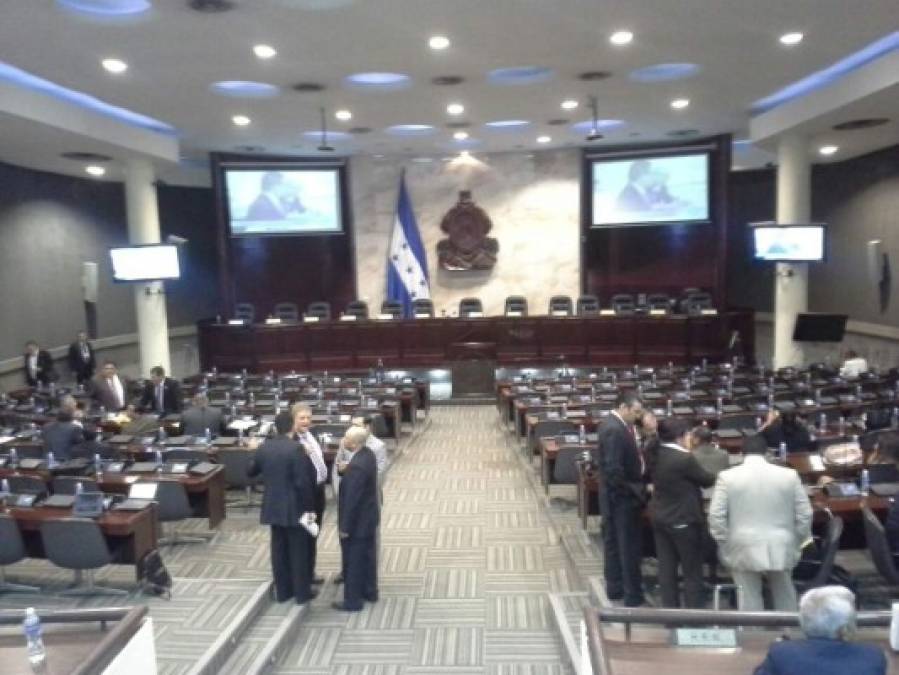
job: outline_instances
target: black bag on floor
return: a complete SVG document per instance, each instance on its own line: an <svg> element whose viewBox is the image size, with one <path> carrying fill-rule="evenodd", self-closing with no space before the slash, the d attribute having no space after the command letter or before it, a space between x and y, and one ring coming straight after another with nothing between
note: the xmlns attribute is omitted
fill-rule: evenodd
<svg viewBox="0 0 899 675"><path fill-rule="evenodd" d="M171 599L172 579L163 562L158 549L154 549L147 554L141 561L139 565L140 578L142 582L144 590L158 596L162 596L169 600Z"/></svg>

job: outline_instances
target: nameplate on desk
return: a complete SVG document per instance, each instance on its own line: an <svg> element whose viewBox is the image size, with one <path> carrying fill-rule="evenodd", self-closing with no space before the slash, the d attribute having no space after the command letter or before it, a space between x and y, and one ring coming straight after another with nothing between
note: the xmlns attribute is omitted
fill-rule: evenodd
<svg viewBox="0 0 899 675"><path fill-rule="evenodd" d="M522 313L519 311L507 311L505 314L506 317L521 317Z"/></svg>
<svg viewBox="0 0 899 675"><path fill-rule="evenodd" d="M244 325L244 321L240 319L229 319L227 325L232 326L242 326Z"/></svg>
<svg viewBox="0 0 899 675"><path fill-rule="evenodd" d="M736 629L732 628L677 628L672 631L672 642L674 646L683 647L726 648L736 648L738 644Z"/></svg>
<svg viewBox="0 0 899 675"><path fill-rule="evenodd" d="M414 316L415 319L426 319L431 318L431 315L428 313L416 313Z"/></svg>
<svg viewBox="0 0 899 675"><path fill-rule="evenodd" d="M345 315L341 315L340 320L343 321L356 321L358 317L355 315L343 314Z"/></svg>
<svg viewBox="0 0 899 675"><path fill-rule="evenodd" d="M717 309L704 308L706 309L700 309L700 314L703 316L714 316L718 314L718 313Z"/></svg>
<svg viewBox="0 0 899 675"><path fill-rule="evenodd" d="M319 321L319 317L315 316L304 316L303 318L303 322L306 323L315 323Z"/></svg>
<svg viewBox="0 0 899 675"><path fill-rule="evenodd" d="M613 309L602 309L598 312L600 316L615 316L616 314L615 310Z"/></svg>
<svg viewBox="0 0 899 675"><path fill-rule="evenodd" d="M569 316L569 312L565 310L555 310L551 312L551 316L558 317L564 317Z"/></svg>
<svg viewBox="0 0 899 675"><path fill-rule="evenodd" d="M279 325L283 322L281 318L274 317L270 317L265 320L265 324L268 325Z"/></svg>
<svg viewBox="0 0 899 675"><path fill-rule="evenodd" d="M394 316L393 314L378 314L377 317L380 320L393 320Z"/></svg>
<svg viewBox="0 0 899 675"><path fill-rule="evenodd" d="M483 312L471 311L467 312L465 318L481 318L484 316Z"/></svg>
<svg viewBox="0 0 899 675"><path fill-rule="evenodd" d="M667 310L663 309L650 309L649 314L651 316L663 316L667 314Z"/></svg>

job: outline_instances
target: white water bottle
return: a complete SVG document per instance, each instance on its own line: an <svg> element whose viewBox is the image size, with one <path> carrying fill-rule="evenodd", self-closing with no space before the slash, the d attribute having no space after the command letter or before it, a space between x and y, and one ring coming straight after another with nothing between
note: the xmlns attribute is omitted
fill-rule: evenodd
<svg viewBox="0 0 899 675"><path fill-rule="evenodd" d="M787 444L784 442L780 442L778 450L778 457L781 462L786 462L787 452Z"/></svg>
<svg viewBox="0 0 899 675"><path fill-rule="evenodd" d="M861 472L860 479L860 491L863 496L868 496L870 489L870 478L868 469L864 468Z"/></svg>
<svg viewBox="0 0 899 675"><path fill-rule="evenodd" d="M585 427L582 423L579 427L579 441L582 445L586 443L586 434Z"/></svg>
<svg viewBox="0 0 899 675"><path fill-rule="evenodd" d="M33 668L37 668L43 665L46 660L46 652L42 637L42 628L40 619L33 607L26 608L25 618L23 622L23 630L27 643L27 653L29 662Z"/></svg>
<svg viewBox="0 0 899 675"><path fill-rule="evenodd" d="M55 456L54 452L51 451L47 453L47 458L48 468L52 468L56 466Z"/></svg>
<svg viewBox="0 0 899 675"><path fill-rule="evenodd" d="M74 494L77 495L83 493L84 487L83 489L83 484L81 481L77 481L75 485Z"/></svg>

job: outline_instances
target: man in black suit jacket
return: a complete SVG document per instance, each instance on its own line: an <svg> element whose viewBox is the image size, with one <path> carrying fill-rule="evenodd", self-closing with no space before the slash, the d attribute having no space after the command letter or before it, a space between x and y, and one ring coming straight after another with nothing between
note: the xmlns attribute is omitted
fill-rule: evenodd
<svg viewBox="0 0 899 675"><path fill-rule="evenodd" d="M75 376L78 384L84 384L90 381L94 374L95 368L95 359L94 350L87 338L87 333L84 331L79 331L76 340L70 344L68 351L68 362L69 368Z"/></svg>
<svg viewBox="0 0 899 675"><path fill-rule="evenodd" d="M312 576L309 551L313 537L300 523L301 516L314 512L315 469L311 461L289 436L293 428L293 415L282 413L276 417L275 426L279 437L265 441L258 450L248 469L248 476L262 475L264 494L261 510L260 522L271 527L271 561L277 602L283 602L293 598L301 605L318 595L311 589Z"/></svg>
<svg viewBox="0 0 899 675"><path fill-rule="evenodd" d="M45 425L41 430L45 454L52 452L56 461L66 461L72 458L73 448L83 441L83 434L82 427L74 423L71 415L68 411L62 410L57 414L57 419Z"/></svg>
<svg viewBox="0 0 899 675"><path fill-rule="evenodd" d="M27 384L31 387L46 386L57 379L52 357L47 350L40 349L39 345L34 341L29 341L26 345L25 352L23 356L24 375Z"/></svg>
<svg viewBox="0 0 899 675"><path fill-rule="evenodd" d="M640 398L633 391L626 391L617 396L616 407L599 427L597 447L593 450L593 462L598 467L601 482L600 495L600 507L602 515L602 534L604 549L604 573L608 597L612 600L623 600L626 606L639 606L645 603L641 578L642 512L645 502L645 464L634 426L635 422L645 417L643 431L655 434L655 418L650 414L645 415Z"/></svg>
<svg viewBox="0 0 899 675"><path fill-rule="evenodd" d="M351 459L344 467L339 492L338 515L339 533L344 564L344 601L332 603L335 609L354 612L362 609L365 601L374 602L378 600L376 545L376 536L380 515L376 458L372 450L364 445L369 433L363 428L353 426L347 431L343 441L343 447L352 453Z"/></svg>
<svg viewBox="0 0 899 675"><path fill-rule="evenodd" d="M194 394L191 406L183 412L181 418L183 435L196 436L205 435L207 428L213 436L221 433L224 419L222 409L209 405L208 397L203 393Z"/></svg>
<svg viewBox="0 0 899 675"><path fill-rule="evenodd" d="M160 366L156 366L151 369L151 377L144 387L140 402L140 407L143 412L152 411L161 416L181 412L183 406L180 386L176 379L166 377L164 369Z"/></svg>

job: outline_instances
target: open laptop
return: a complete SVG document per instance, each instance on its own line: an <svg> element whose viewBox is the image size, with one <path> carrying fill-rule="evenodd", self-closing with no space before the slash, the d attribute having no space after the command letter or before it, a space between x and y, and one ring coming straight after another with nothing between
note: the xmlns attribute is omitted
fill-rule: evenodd
<svg viewBox="0 0 899 675"><path fill-rule="evenodd" d="M91 518L98 518L103 514L104 506L104 493L95 491L93 492L81 492L75 496L72 512L73 516Z"/></svg>
<svg viewBox="0 0 899 675"><path fill-rule="evenodd" d="M115 510L137 511L141 510L148 506L156 497L157 487L157 483L153 482L136 482L131 485L127 499L119 503L115 506Z"/></svg>

